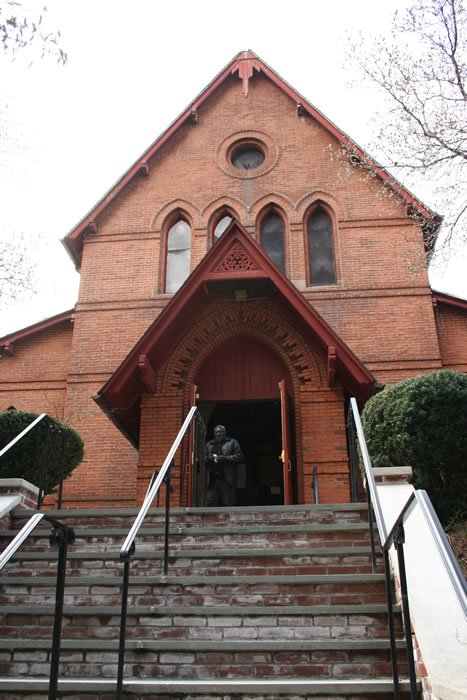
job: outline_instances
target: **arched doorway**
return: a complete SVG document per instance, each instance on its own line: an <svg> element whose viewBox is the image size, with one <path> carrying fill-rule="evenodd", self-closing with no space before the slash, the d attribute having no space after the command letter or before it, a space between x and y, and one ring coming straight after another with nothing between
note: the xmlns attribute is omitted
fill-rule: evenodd
<svg viewBox="0 0 467 700"><path fill-rule="evenodd" d="M267 345L250 335L237 335L221 344L209 355L195 378L199 409L207 425L208 439L212 437L213 427L218 424L224 424L229 435L239 440L245 455L245 463L237 467L237 505L275 505L294 502L296 489L294 465L295 461L294 418L290 375L280 359ZM281 397L280 382L283 388Z"/></svg>

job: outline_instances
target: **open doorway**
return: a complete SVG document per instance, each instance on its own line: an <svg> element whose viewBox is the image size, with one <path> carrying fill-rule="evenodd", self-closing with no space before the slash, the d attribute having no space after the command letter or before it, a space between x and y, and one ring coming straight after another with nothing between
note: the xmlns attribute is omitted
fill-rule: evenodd
<svg viewBox="0 0 467 700"><path fill-rule="evenodd" d="M258 401L211 401L199 402L198 407L207 427L207 440L212 439L214 427L219 424L225 425L228 435L235 438L239 441L245 456L245 463L237 466L237 476L236 505L278 505L284 503L283 464L280 458L282 447L281 424L281 409L279 399Z"/></svg>

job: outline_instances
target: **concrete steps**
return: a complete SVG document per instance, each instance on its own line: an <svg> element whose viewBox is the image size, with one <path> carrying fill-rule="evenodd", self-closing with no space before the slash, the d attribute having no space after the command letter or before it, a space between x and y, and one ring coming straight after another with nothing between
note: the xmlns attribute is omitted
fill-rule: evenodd
<svg viewBox="0 0 467 700"><path fill-rule="evenodd" d="M251 698L269 700L280 698L284 700L345 700L368 700L369 698L381 700L393 700L394 697L391 680L325 680L321 679L305 680L286 679L276 680L226 680L220 681L198 680L140 680L134 679L124 681L124 696L135 700L152 696L162 700L181 698L185 700L235 700ZM88 698L103 700L115 700L116 681L99 678L91 679L60 679L59 684L60 697L64 700L77 700ZM13 679L0 677L0 687L10 700L29 697L37 700L46 699L48 684L46 679ZM402 700L409 698L408 685L406 681L402 681L400 686Z"/></svg>
<svg viewBox="0 0 467 700"><path fill-rule="evenodd" d="M361 505L247 509L176 509L172 515L169 576L162 576L162 510L153 511L138 542L131 569L125 664L125 692L128 697L207 698L253 697L328 698L393 697L383 572L371 573L366 507ZM69 550L60 664L60 697L114 697L120 616L122 566L118 553L137 511L119 511L67 511L50 513L76 529L77 541ZM48 546L48 530L41 528L25 543L0 578L0 692L6 697L46 697L45 685L49 669L55 588L56 553ZM15 514L11 529L0 534L0 548L21 524L21 514ZM401 670L405 670L405 644L398 621L397 630Z"/></svg>

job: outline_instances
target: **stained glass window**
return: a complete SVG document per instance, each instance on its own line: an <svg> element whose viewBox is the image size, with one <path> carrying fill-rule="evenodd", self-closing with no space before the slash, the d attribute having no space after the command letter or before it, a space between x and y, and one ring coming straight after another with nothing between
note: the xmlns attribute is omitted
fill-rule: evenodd
<svg viewBox="0 0 467 700"><path fill-rule="evenodd" d="M308 238L311 284L314 285L320 285L333 284L336 282L333 247L332 232L332 224L329 216L323 209L319 208L312 212L308 220Z"/></svg>
<svg viewBox="0 0 467 700"><path fill-rule="evenodd" d="M284 227L284 223L281 217L274 212L267 215L263 220L261 225L260 240L262 247L275 265L285 274Z"/></svg>

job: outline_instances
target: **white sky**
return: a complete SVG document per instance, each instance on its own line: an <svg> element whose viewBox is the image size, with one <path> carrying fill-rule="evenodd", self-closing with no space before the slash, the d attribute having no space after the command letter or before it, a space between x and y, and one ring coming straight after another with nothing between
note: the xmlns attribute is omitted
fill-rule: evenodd
<svg viewBox="0 0 467 700"><path fill-rule="evenodd" d="M240 51L250 48L361 146L367 146L372 134L371 120L380 104L376 90L367 86L349 84L354 78L346 60L346 32L376 34L388 30L394 9L406 6L409 0L328 0L327 4L312 0L238 0L234 3L211 0L164 2L144 0L48 0L47 28L61 31L63 48L68 54L68 62L63 68L48 57L29 66L29 58L19 56L14 63L0 55L0 225L4 232L24 232L35 249L39 268L39 293L25 303L0 312L0 335L72 307L77 300L78 276L60 241L124 172L228 62ZM434 288L467 298L466 250L457 253L446 268L430 275ZM429 205L429 188L422 186L416 193ZM45 1L25 0L27 7L40 9Z"/></svg>

